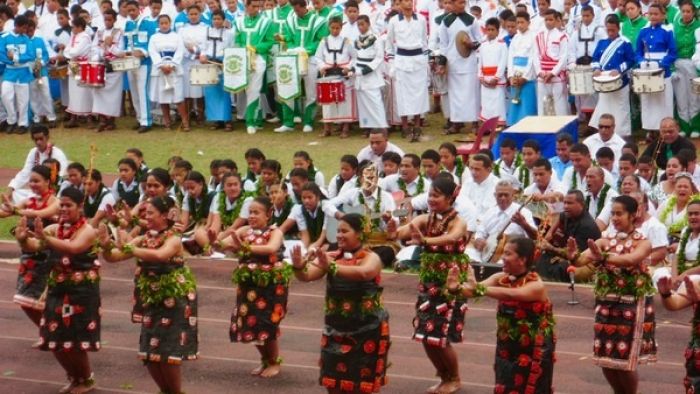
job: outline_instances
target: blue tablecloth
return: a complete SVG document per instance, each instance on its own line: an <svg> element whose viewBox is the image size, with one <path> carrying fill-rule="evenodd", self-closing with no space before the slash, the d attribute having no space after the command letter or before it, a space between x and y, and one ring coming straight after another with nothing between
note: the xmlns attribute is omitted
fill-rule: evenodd
<svg viewBox="0 0 700 394"><path fill-rule="evenodd" d="M496 159L500 157L500 147L501 143L504 138L512 138L517 144L518 150L521 150L524 142L529 139L537 140L540 145L542 157L548 159L556 155L556 136L561 132L565 132L571 135L574 141L578 142L578 120L577 116L558 116L546 117L532 116L524 118L514 125L509 127L501 132L498 136L492 149L493 154Z"/></svg>

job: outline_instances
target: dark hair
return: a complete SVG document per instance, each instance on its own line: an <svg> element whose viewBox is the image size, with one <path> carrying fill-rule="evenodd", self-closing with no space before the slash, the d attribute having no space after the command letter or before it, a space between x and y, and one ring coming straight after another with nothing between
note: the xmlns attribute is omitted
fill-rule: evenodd
<svg viewBox="0 0 700 394"><path fill-rule="evenodd" d="M232 171L233 172L238 172L238 167L234 160L228 159L227 159L220 160L218 167L224 167Z"/></svg>
<svg viewBox="0 0 700 394"><path fill-rule="evenodd" d="M101 172L97 169L92 169L87 175L87 179L97 182L101 184L103 180Z"/></svg>
<svg viewBox="0 0 700 394"><path fill-rule="evenodd" d="M593 7L589 4L587 5L582 6L580 11L581 13L586 12L590 12L594 14L595 14Z"/></svg>
<svg viewBox="0 0 700 394"><path fill-rule="evenodd" d="M173 168L176 169L183 169L189 172L193 170L193 166L192 165L189 161L185 160L178 160L174 163Z"/></svg>
<svg viewBox="0 0 700 394"><path fill-rule="evenodd" d="M511 138L507 137L501 141L500 148L509 148L515 150L517 150L517 144L515 140Z"/></svg>
<svg viewBox="0 0 700 394"><path fill-rule="evenodd" d="M516 254L520 257L526 259L526 266L528 270L532 269L534 262L534 257L535 245L533 241L529 238L523 237L517 237L508 240L508 243L514 245Z"/></svg>
<svg viewBox="0 0 700 394"><path fill-rule="evenodd" d="M61 192L60 196L61 198L65 197L68 198L76 204L80 206L83 202L85 197L83 192L76 188L71 186L66 188Z"/></svg>
<svg viewBox="0 0 700 394"><path fill-rule="evenodd" d="M368 24L371 24L370 20L368 16L363 14L364 15L359 15L357 19L357 22L363 21Z"/></svg>
<svg viewBox="0 0 700 394"><path fill-rule="evenodd" d="M212 161L211 159L209 166L210 170L216 169L220 166L221 160L219 159L213 159Z"/></svg>
<svg viewBox="0 0 700 394"><path fill-rule="evenodd" d="M238 181L242 183L242 178L240 174L236 172L226 172L222 177L221 183L222 185L225 184L226 180L229 178L233 177L238 179Z"/></svg>
<svg viewBox="0 0 700 394"><path fill-rule="evenodd" d="M514 17L514 14L512 10L508 9L504 9L499 13L498 18L504 21L508 20L512 17Z"/></svg>
<svg viewBox="0 0 700 394"><path fill-rule="evenodd" d="M214 16L218 16L225 20L226 18L224 11L220 9L217 9L211 13L211 18L213 21Z"/></svg>
<svg viewBox="0 0 700 394"><path fill-rule="evenodd" d="M349 165L350 165L353 170L357 170L359 165L357 157L353 155L343 155L340 160L341 163L345 163Z"/></svg>
<svg viewBox="0 0 700 394"><path fill-rule="evenodd" d="M476 153L481 154L487 156L493 163L494 159L494 156L491 150L487 148L482 148L484 149L481 149Z"/></svg>
<svg viewBox="0 0 700 394"><path fill-rule="evenodd" d="M398 165L400 165L401 161L401 157L398 153L391 151L387 151L382 154L381 160L382 162L389 161L394 163Z"/></svg>
<svg viewBox="0 0 700 394"><path fill-rule="evenodd" d="M552 171L552 167L550 162L549 161L549 160L543 158L539 158L541 159L536 160L533 166L533 168L542 167L544 167L546 171L550 172Z"/></svg>
<svg viewBox="0 0 700 394"><path fill-rule="evenodd" d="M344 7L345 9L350 8L357 8L359 11L359 6L357 1L355 0L347 0L344 5Z"/></svg>
<svg viewBox="0 0 700 394"><path fill-rule="evenodd" d="M449 142L445 142L440 145L438 150L446 149L452 156L457 156L457 151L456 147L453 143Z"/></svg>
<svg viewBox="0 0 700 394"><path fill-rule="evenodd" d="M126 165L129 166L135 173L138 169L138 168L134 160L130 158L123 158L118 162L118 166L122 165Z"/></svg>
<svg viewBox="0 0 700 394"><path fill-rule="evenodd" d="M589 156L590 158L590 152L588 148L585 144L581 143L576 143L571 147L570 152L571 153L577 153L585 156Z"/></svg>
<svg viewBox="0 0 700 394"><path fill-rule="evenodd" d="M637 184L638 189L641 188L641 181L639 177L639 176L633 174L631 175L624 176L622 180L629 178L633 178L635 183Z"/></svg>
<svg viewBox="0 0 700 394"><path fill-rule="evenodd" d="M255 148L251 148L246 151L244 155L245 159L257 159L262 161L266 160L266 156L264 154L260 149Z"/></svg>
<svg viewBox="0 0 700 394"><path fill-rule="evenodd" d="M610 160L614 160L615 156L614 153L610 147L605 146L600 148L599 148L597 152L596 153L596 157L597 159L606 158Z"/></svg>
<svg viewBox="0 0 700 394"><path fill-rule="evenodd" d="M493 164L493 162L487 155L481 154L477 154L471 157L472 160L481 162L483 164L484 168L491 168Z"/></svg>
<svg viewBox="0 0 700 394"><path fill-rule="evenodd" d="M613 198L613 203L618 203L623 205L625 211L631 214L635 214L638 208L638 204L636 200L630 196L622 195L617 197Z"/></svg>
<svg viewBox="0 0 700 394"><path fill-rule="evenodd" d="M49 129L45 126L41 124L35 123L30 128L30 135L41 134L42 134L47 137L49 136Z"/></svg>
<svg viewBox="0 0 700 394"><path fill-rule="evenodd" d="M431 187L432 189L445 196L451 201L454 201L455 198L454 193L457 187L457 185L453 179L451 175L450 178L445 177L445 178L441 177L437 178L432 182Z"/></svg>
<svg viewBox="0 0 700 394"><path fill-rule="evenodd" d="M166 19L169 23L171 20L171 18L166 14L162 14L158 16L158 23L159 21L159 24L162 19Z"/></svg>
<svg viewBox="0 0 700 394"><path fill-rule="evenodd" d="M516 13L516 18L522 18L529 22L530 20L530 16L527 11L520 11ZM528 6L524 5L522 6L526 7ZM518 5L520 5L519 3ZM516 7L517 9L517 6Z"/></svg>
<svg viewBox="0 0 700 394"><path fill-rule="evenodd" d="M262 205L264 206L266 212L268 212L272 209L273 205L272 201L269 197L265 196L258 196L252 201Z"/></svg>
<svg viewBox="0 0 700 394"><path fill-rule="evenodd" d="M657 8L662 14L666 14L667 12L667 11L666 7L660 4L656 3L652 3L649 5L649 9L652 8Z"/></svg>
<svg viewBox="0 0 700 394"><path fill-rule="evenodd" d="M492 18L487 19L485 23L485 26L491 26L497 28L495 29L500 29L500 23L499 19L495 17L490 17Z"/></svg>
<svg viewBox="0 0 700 394"><path fill-rule="evenodd" d="M280 179L282 178L281 171L281 165L277 160L271 159L265 159L261 164L261 170L270 170L277 174L278 178Z"/></svg>
<svg viewBox="0 0 700 394"><path fill-rule="evenodd" d="M150 203L156 210L162 214L168 213L175 205L173 199L168 196L158 196L150 199Z"/></svg>
<svg viewBox="0 0 700 394"><path fill-rule="evenodd" d="M103 15L103 17L109 15L116 19L117 15L117 13L114 9L110 8L111 9L107 9L106 11L102 13ZM105 0L108 1L110 2L111 5L111 0Z"/></svg>
<svg viewBox="0 0 700 394"><path fill-rule="evenodd" d="M687 169L688 165L688 161L686 156L684 156L676 154L676 155L668 159L667 164L668 166L668 161L674 159L678 160L680 164L683 169Z"/></svg>
<svg viewBox="0 0 700 394"><path fill-rule="evenodd" d="M647 155L641 155L638 160L638 164L652 164L653 159L652 158L651 156Z"/></svg>
<svg viewBox="0 0 700 394"><path fill-rule="evenodd" d="M35 165L34 167L33 165L31 172L35 173L41 176L44 180L51 181L51 169L48 167L44 165Z"/></svg>
<svg viewBox="0 0 700 394"><path fill-rule="evenodd" d="M290 180L293 177L297 177L301 178L305 180L308 180L308 172L306 169L300 168L295 168L290 171L289 176Z"/></svg>
<svg viewBox="0 0 700 394"><path fill-rule="evenodd" d="M202 13L202 11L198 5L194 4L193 4L188 7L187 8L187 13L188 13L193 9L197 10L200 13Z"/></svg>
<svg viewBox="0 0 700 394"><path fill-rule="evenodd" d="M84 31L86 27L87 26L86 21L79 17L76 17L72 19L71 24L74 27L82 28Z"/></svg>
<svg viewBox="0 0 700 394"><path fill-rule="evenodd" d="M72 162L67 166L67 170L74 170L78 171L81 175L81 176L85 177L87 173L87 171L83 165L81 163L77 162Z"/></svg>
<svg viewBox="0 0 700 394"><path fill-rule="evenodd" d="M153 177L156 181L162 185L167 188L172 185L172 180L167 170L160 168L153 168L147 173L146 179L149 177Z"/></svg>
<svg viewBox="0 0 700 394"><path fill-rule="evenodd" d="M421 160L420 157L415 154L412 153L408 153L403 156L402 160L403 162L403 159L410 159L411 163L413 167L418 168L420 167Z"/></svg>
<svg viewBox="0 0 700 394"><path fill-rule="evenodd" d="M320 200L324 200L325 196L318 185L316 183L312 182L308 182L302 186L300 193L303 193L304 191L308 191L313 193Z"/></svg>
<svg viewBox="0 0 700 394"><path fill-rule="evenodd" d="M693 149L684 148L684 149L679 150L676 156L685 158L687 162L692 162L697 160L697 154L695 150Z"/></svg>
<svg viewBox="0 0 700 394"><path fill-rule="evenodd" d="M348 213L343 216L340 220L348 224L355 232L362 233L364 230L364 218L362 214L356 213Z"/></svg>
<svg viewBox="0 0 700 394"><path fill-rule="evenodd" d="M633 154L627 153L623 154L622 154L618 162L624 161L629 162L634 166L636 166L637 163L637 159Z"/></svg>
<svg viewBox="0 0 700 394"><path fill-rule="evenodd" d="M574 189L567 191L567 195L572 195L574 196L576 201L581 204L583 205L585 203L585 199L583 194L580 190Z"/></svg>
<svg viewBox="0 0 700 394"><path fill-rule="evenodd" d="M56 13L58 17L58 15L62 15L67 18L69 17L69 11L64 8L63 8L58 9Z"/></svg>
<svg viewBox="0 0 700 394"><path fill-rule="evenodd" d="M619 17L615 14L609 14L605 19L605 23L607 24L611 24L617 26L619 29L620 25L620 21ZM627 3L631 1L634 2L639 8L639 3L633 0L629 0L625 3Z"/></svg>
<svg viewBox="0 0 700 394"><path fill-rule="evenodd" d="M540 145L538 141L533 139L529 139L525 141L524 142L522 148L524 151L524 148L530 148L534 150L535 152L540 153L541 151Z"/></svg>
<svg viewBox="0 0 700 394"><path fill-rule="evenodd" d="M556 143L559 143L564 142L569 146L573 145L574 143L573 138L569 133L563 132L561 132L557 134L556 139Z"/></svg>
<svg viewBox="0 0 700 394"><path fill-rule="evenodd" d="M425 151L424 151L421 156L421 160L430 160L438 164L440 163L440 154L436 151L433 149L429 149Z"/></svg>
<svg viewBox="0 0 700 394"><path fill-rule="evenodd" d="M308 152L301 150L303 151L298 151L294 153L293 158L301 158L309 162L309 166L312 167L313 167L313 161L311 158L311 157Z"/></svg>
<svg viewBox="0 0 700 394"><path fill-rule="evenodd" d="M292 7L297 6L307 7L307 1L305 0L290 0L289 3Z"/></svg>
<svg viewBox="0 0 700 394"><path fill-rule="evenodd" d="M185 181L193 181L202 185L206 185L206 181L205 178L200 172L196 171L192 171L188 173L189 174L185 177Z"/></svg>
<svg viewBox="0 0 700 394"><path fill-rule="evenodd" d="M130 148L126 150L126 153L129 153L134 155L137 157L142 159L144 156L142 151L138 148Z"/></svg>
<svg viewBox="0 0 700 394"><path fill-rule="evenodd" d="M25 26L28 24L29 20L27 16L23 15L19 15L14 18L14 24L16 27L20 27Z"/></svg>
<svg viewBox="0 0 700 394"><path fill-rule="evenodd" d="M637 156L639 153L639 149L638 145L634 142L628 142L623 145L622 149L631 149L635 156Z"/></svg>
<svg viewBox="0 0 700 394"><path fill-rule="evenodd" d="M36 22L32 19L28 19L27 23L27 27L28 29L32 29L36 28ZM35 16L34 12L30 10L31 11L26 11L25 16L29 17L27 18L31 18L35 17ZM32 15L30 16L29 14L31 13Z"/></svg>

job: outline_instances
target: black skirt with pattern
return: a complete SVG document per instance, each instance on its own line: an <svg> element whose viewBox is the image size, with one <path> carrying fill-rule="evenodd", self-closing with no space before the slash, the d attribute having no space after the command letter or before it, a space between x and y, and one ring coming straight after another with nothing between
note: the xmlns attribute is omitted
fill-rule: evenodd
<svg viewBox="0 0 700 394"><path fill-rule="evenodd" d="M48 260L48 254L44 252L32 253L21 252L20 261L16 286L16 293L13 299L15 303L19 304L23 307L39 310L44 310L44 302L41 297L46 287L48 277L51 270L51 264Z"/></svg>
<svg viewBox="0 0 700 394"><path fill-rule="evenodd" d="M696 303L694 306L694 315L692 321L692 325L691 338L685 351L685 360L686 375L684 379L684 384L686 392L688 394L700 393L700 309Z"/></svg>

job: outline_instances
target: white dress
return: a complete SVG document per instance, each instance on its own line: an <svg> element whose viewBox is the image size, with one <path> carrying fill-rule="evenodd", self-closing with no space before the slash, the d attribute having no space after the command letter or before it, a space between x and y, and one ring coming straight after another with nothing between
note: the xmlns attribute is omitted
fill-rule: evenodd
<svg viewBox="0 0 700 394"><path fill-rule="evenodd" d="M68 86L70 99L67 111L72 114L79 115L89 115L92 111L93 93L91 88L82 87L78 85L78 81L73 71L69 67L70 75L68 79ZM89 33L85 32L81 32L76 35L72 34L69 44L64 51L64 56L72 62L76 62L87 61L91 48L91 39Z"/></svg>
<svg viewBox="0 0 700 394"><path fill-rule="evenodd" d="M197 25L187 24L177 30L185 46L185 53L181 62L183 69L183 73L185 81L183 85L184 89L183 93L185 98L199 98L203 97L203 90L201 86L191 85L189 76L192 66L199 64L199 54L204 51L207 45L207 25L201 22ZM194 52L190 52L186 47L194 46Z"/></svg>
<svg viewBox="0 0 700 394"><path fill-rule="evenodd" d="M176 104L183 101L183 71L182 62L183 56L186 51L181 37L176 33L171 31L167 33L158 32L153 35L149 43L148 50L152 62L150 88L149 92L151 100L160 104ZM175 69L167 76L161 71L159 67L165 64L175 65Z"/></svg>

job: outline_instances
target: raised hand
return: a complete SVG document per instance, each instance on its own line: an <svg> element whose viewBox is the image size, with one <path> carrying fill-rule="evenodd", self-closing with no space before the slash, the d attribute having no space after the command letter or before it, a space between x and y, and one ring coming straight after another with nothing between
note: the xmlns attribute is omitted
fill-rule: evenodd
<svg viewBox="0 0 700 394"><path fill-rule="evenodd" d="M327 272L329 268L329 264L328 257L326 253L320 252L318 253L317 254L317 266L322 270Z"/></svg>
<svg viewBox="0 0 700 394"><path fill-rule="evenodd" d="M460 273L459 269L455 266L448 271L448 274L446 280L446 288L451 292L455 291L458 287L460 283L459 275Z"/></svg>
<svg viewBox="0 0 700 394"><path fill-rule="evenodd" d="M45 238L46 234L44 232L44 227L42 219L37 217L34 221L34 237L40 240L46 239Z"/></svg>
<svg viewBox="0 0 700 394"><path fill-rule="evenodd" d="M302 258L301 245L297 245L292 248L291 255L292 264L294 268L298 270L303 269L306 264L305 263Z"/></svg>
<svg viewBox="0 0 700 394"><path fill-rule="evenodd" d="M414 223L412 223L408 226L410 227L411 235L411 240L408 242L413 245L422 245L424 238L422 234L418 228Z"/></svg>
<svg viewBox="0 0 700 394"><path fill-rule="evenodd" d="M573 261L575 256L578 251L578 247L576 241L573 237L569 237L567 241L567 259L571 261L573 264Z"/></svg>
<svg viewBox="0 0 700 394"><path fill-rule="evenodd" d="M21 217L19 222L15 229L14 234L15 237L17 241L21 242L26 241L29 235L29 231L27 223L27 218L25 217Z"/></svg>
<svg viewBox="0 0 700 394"><path fill-rule="evenodd" d="M666 276L660 278L657 283L657 288L659 293L662 294L667 294L671 292L673 287L672 278Z"/></svg>
<svg viewBox="0 0 700 394"><path fill-rule="evenodd" d="M589 253L591 254L594 261L599 261L603 259L603 255L601 250L597 244L592 239L588 239L587 243L589 247Z"/></svg>
<svg viewBox="0 0 700 394"><path fill-rule="evenodd" d="M695 305L698 301L698 295L695 288L695 285L688 275L684 278L684 282L688 299Z"/></svg>
<svg viewBox="0 0 700 394"><path fill-rule="evenodd" d="M109 244L111 240L110 238L110 234L107 225L104 223L100 223L97 229L98 240L100 245L104 248L106 248Z"/></svg>

